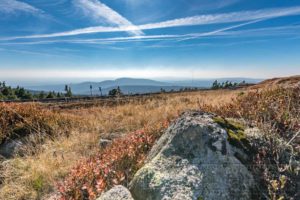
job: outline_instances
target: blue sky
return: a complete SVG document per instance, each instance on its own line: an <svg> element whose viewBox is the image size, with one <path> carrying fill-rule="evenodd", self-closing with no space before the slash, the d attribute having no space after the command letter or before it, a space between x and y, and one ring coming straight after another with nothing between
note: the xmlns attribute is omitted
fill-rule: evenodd
<svg viewBox="0 0 300 200"><path fill-rule="evenodd" d="M269 0L96 0L0 0L0 80L5 80L14 83L28 83L52 81L98 80L121 77L138 77L158 79L178 79L232 77L246 77L265 78L300 74L300 0L279 1Z"/></svg>

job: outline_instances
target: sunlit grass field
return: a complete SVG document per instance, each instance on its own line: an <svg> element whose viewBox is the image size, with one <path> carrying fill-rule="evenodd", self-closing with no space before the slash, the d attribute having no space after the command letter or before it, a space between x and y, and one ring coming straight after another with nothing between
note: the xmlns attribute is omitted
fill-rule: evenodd
<svg viewBox="0 0 300 200"><path fill-rule="evenodd" d="M259 160L264 164L271 160L277 162L275 156L280 156L283 151L288 148L293 150L293 156L299 156L299 146L293 141L286 145L300 128L299 94L299 87L292 87L288 88L265 88L259 91L255 89L221 90L214 90L154 95L149 97L133 99L125 101L121 99L106 103L96 101L88 104L84 102L64 104L1 104L0 123L1 128L0 135L1 140L17 136L21 133L28 135L28 145L23 147L22 155L17 155L13 158L2 162L1 167L1 174L0 199L43 199L60 197L64 199L81 198L80 189L85 186L92 199L114 184L121 184L126 185L135 170L141 166L150 148L170 123L186 110L202 110L216 113L224 117L242 118L245 123L254 124L263 130L262 140L266 140L266 145L278 145L278 150L270 152ZM290 196L293 192L289 191L293 186L295 174L299 172L293 169L279 173L279 169L266 169L264 185L267 196L274 199ZM111 179L98 177L101 184L86 184L89 176L94 176L93 170L105 170L95 163L100 162L106 162L107 157L114 158L114 163L110 167L116 170L119 174L110 174ZM103 151L99 146L99 138L112 138L118 138L112 145ZM282 142L269 144L267 137L270 133L273 138L278 138ZM128 159L127 154L132 154L131 163L127 163L123 160ZM285 184L280 186L280 182L283 176L286 177ZM129 145L133 150L128 153L127 149ZM147 145L147 148L140 148L141 144ZM262 147L257 147L258 155ZM124 174L127 169L132 173ZM273 185L278 184L279 190Z"/></svg>

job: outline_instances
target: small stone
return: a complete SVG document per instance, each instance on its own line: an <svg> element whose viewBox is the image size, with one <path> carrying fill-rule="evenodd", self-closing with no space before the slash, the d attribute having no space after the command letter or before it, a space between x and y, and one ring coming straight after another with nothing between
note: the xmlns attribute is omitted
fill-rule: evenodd
<svg viewBox="0 0 300 200"><path fill-rule="evenodd" d="M19 152L22 147L23 145L24 147L24 142L20 139L17 139L13 140L9 140L0 145L0 155L6 158L10 158L14 156L15 154Z"/></svg>
<svg viewBox="0 0 300 200"><path fill-rule="evenodd" d="M100 139L99 143L99 147L102 149L106 148L106 147L112 143L112 141L107 139Z"/></svg>
<svg viewBox="0 0 300 200"><path fill-rule="evenodd" d="M125 187L120 185L116 185L118 186L114 186L113 188L106 192L101 195L97 200L134 200L131 195L130 191Z"/></svg>

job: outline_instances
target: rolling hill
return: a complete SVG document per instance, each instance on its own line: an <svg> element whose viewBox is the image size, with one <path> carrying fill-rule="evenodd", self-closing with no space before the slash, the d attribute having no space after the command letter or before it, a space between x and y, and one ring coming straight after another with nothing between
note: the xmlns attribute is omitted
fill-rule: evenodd
<svg viewBox="0 0 300 200"><path fill-rule="evenodd" d="M92 86L92 92L95 96L100 94L99 88L101 87L103 95L107 95L110 90L115 88L119 86L124 94L149 93L158 92L162 89L167 91L174 90L179 90L183 88L188 87L209 88L212 84L215 79L192 80L180 81L169 81L171 82L163 81L158 81L147 79L125 78L121 78L114 80L107 80L100 82L91 82L73 83L69 84L72 90L73 94L80 95L91 95L90 86ZM59 84L57 85L52 85L32 86L28 86L25 88L29 90L42 91L46 91L64 92L65 84ZM220 82L230 81L235 82L240 82L244 80L249 83L257 83L261 81L261 79L237 78L224 78L220 79L216 79Z"/></svg>

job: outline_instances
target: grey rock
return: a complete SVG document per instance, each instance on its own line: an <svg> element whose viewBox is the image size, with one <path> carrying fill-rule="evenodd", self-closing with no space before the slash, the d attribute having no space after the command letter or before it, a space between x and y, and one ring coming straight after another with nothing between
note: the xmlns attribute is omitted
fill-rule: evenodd
<svg viewBox="0 0 300 200"><path fill-rule="evenodd" d="M112 143L112 141L107 139L100 139L99 143L99 147L102 149L106 148L106 147Z"/></svg>
<svg viewBox="0 0 300 200"><path fill-rule="evenodd" d="M185 113L174 123L167 130L152 149L145 165L135 175L130 185L130 190L134 199L139 200L196 200L203 199L207 200L222 199L228 199L232 200L237 199L251 199L251 191L254 185L253 176L235 155L237 148L230 145L227 139L227 131L213 121L214 115L207 113L190 111Z"/></svg>
<svg viewBox="0 0 300 200"><path fill-rule="evenodd" d="M97 200L134 200L131 195L129 190L123 186L119 185L118 186L114 186L113 188L106 192L101 195Z"/></svg>
<svg viewBox="0 0 300 200"><path fill-rule="evenodd" d="M8 140L4 142L4 143L0 145L0 155L6 158L10 158L14 156L15 154L19 152L22 147L23 145L24 147L24 140L20 139L17 139L13 140Z"/></svg>

